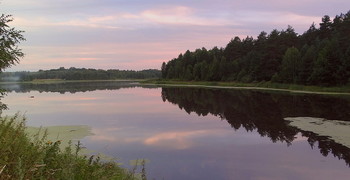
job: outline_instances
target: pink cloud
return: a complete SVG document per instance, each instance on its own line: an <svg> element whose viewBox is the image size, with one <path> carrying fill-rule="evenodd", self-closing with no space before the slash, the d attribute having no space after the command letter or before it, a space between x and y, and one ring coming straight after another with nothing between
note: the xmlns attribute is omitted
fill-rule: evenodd
<svg viewBox="0 0 350 180"><path fill-rule="evenodd" d="M228 21L225 19L212 19L200 17L196 15L195 10L189 7L183 6L177 6L173 7L164 7L157 9L147 10L143 12L142 12L140 16L145 19L154 23L164 24L185 25L191 25L210 26L214 26L233 25L233 21Z"/></svg>
<svg viewBox="0 0 350 180"><path fill-rule="evenodd" d="M47 2L43 0L32 2L26 2L17 0L3 2L4 7L18 7L28 9L28 11L14 13L15 17L14 26L26 31L27 42L22 46L26 56L17 67L14 67L10 70L33 70L72 66L107 69L111 67L122 69L132 69L136 70L154 68L160 69L161 62L169 60L188 50L204 47L210 49L215 46L224 47L235 35L243 38L247 36L255 36L261 31L270 31L275 28L280 30L290 25L300 34L307 30L312 22L319 23L321 19L318 12L305 11L305 6L301 7L299 1L283 2L272 0L268 3L256 0L252 3L231 1L206 1L182 3L169 2L159 3L151 3L146 6L138 6L134 8L134 4L124 4L126 8L111 7L109 3L103 4L100 9L93 7L84 10L79 2L71 2L69 6L58 2ZM315 4L316 0L309 0L303 3L309 8L315 5L315 9L321 11L319 6L324 3ZM346 1L338 1L331 4L344 4ZM325 9L325 14L329 14L330 10ZM72 3L77 9L71 8ZM62 8L58 14L57 9ZM54 13L49 10L57 11Z"/></svg>

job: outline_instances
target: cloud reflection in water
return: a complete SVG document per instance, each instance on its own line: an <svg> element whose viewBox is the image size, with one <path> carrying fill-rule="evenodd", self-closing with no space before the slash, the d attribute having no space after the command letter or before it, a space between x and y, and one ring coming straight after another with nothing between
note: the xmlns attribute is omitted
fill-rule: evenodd
<svg viewBox="0 0 350 180"><path fill-rule="evenodd" d="M28 125L87 125L92 127L92 132L96 135L83 138L83 144L89 149L116 157L126 165L131 160L139 158L146 158L151 160L146 167L150 178L181 179L331 179L335 173L338 179L348 176L348 168L343 162L331 156L325 157L320 154L317 148L311 149L306 138L294 130L287 129L277 120L285 113L307 113L288 108L291 101L284 101L282 95L266 94L225 90L195 89L176 89L146 88L136 87L134 88L122 88L60 94L59 93L34 91L23 93L10 93L3 101L11 107L9 113L20 111L27 112ZM288 147L284 140L282 143L279 139L293 140L292 145ZM161 94L165 95L169 102L162 102ZM262 102L269 103L267 107L260 106ZM310 97L310 102L316 102L314 97ZM283 102L276 106L274 100ZM29 95L34 95L35 99L29 99ZM322 97L317 102L323 102ZM323 103L317 103L314 108ZM271 139L278 139L273 143ZM266 112L271 109L275 112ZM219 115L226 118L222 120ZM299 98L293 97L295 101Z"/></svg>

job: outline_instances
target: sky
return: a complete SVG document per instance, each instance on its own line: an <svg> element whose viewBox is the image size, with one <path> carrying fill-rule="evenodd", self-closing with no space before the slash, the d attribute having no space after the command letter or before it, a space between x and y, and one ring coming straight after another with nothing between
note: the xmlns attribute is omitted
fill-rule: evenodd
<svg viewBox="0 0 350 180"><path fill-rule="evenodd" d="M5 71L33 71L50 69L75 67L80 68L111 69L131 70L154 69L160 69L162 62L166 62L189 50L193 51L198 48L225 47L230 40L236 36L243 38L250 36L256 37L261 31L270 32L274 29L282 30L291 25L299 35L305 32L313 22L318 25L324 15L334 16L350 11L350 0L295 0L291 1L275 0L156 0L149 1L142 0L0 0L0 13L13 15L14 21L8 25L17 29L25 31L24 35L27 40L19 45L25 54L18 64Z"/></svg>

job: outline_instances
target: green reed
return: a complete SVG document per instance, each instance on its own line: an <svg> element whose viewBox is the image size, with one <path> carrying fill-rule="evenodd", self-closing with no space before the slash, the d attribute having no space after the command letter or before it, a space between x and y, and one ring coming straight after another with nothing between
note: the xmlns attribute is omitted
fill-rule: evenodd
<svg viewBox="0 0 350 180"><path fill-rule="evenodd" d="M37 179L41 180L52 179L77 180L95 180L114 179L118 180L141 179L145 179L144 163L143 166L142 174L138 174L120 167L115 161L101 161L100 157L96 156L85 156L80 154L82 147L81 143L74 145L69 141L69 146L64 149L60 148L61 141L56 141L54 142L46 140L47 132L44 133L44 136L39 135L40 131L32 137L26 133L25 119L17 114L12 117L6 117L0 118L0 179L5 180L18 180Z"/></svg>

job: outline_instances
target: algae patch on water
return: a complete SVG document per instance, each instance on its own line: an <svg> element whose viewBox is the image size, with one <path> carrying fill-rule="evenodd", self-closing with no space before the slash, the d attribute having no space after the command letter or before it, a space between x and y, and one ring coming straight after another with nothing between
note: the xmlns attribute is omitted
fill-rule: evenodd
<svg viewBox="0 0 350 180"><path fill-rule="evenodd" d="M329 120L321 118L307 117L288 117L283 119L290 122L289 125L297 128L304 131L309 131L317 134L321 136L326 136L338 143L350 148L350 122L346 121L336 120Z"/></svg>
<svg viewBox="0 0 350 180"><path fill-rule="evenodd" d="M76 125L78 126L59 126L39 127L27 127L26 131L29 135L33 137L38 135L40 139L44 136L45 132L47 132L46 139L49 143L49 141L53 142L57 141L61 141L61 147L63 148L68 146L69 141L76 141L82 139L87 136L93 135L93 133L91 133L91 129L89 126L79 125L81 126Z"/></svg>

